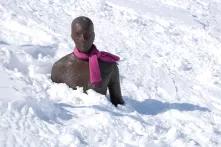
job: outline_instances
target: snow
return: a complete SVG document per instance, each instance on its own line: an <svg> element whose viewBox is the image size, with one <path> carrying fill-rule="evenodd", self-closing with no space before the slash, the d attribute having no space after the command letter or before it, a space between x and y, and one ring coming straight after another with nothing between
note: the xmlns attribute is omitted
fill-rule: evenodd
<svg viewBox="0 0 221 147"><path fill-rule="evenodd" d="M58 0L54 1L48 0L9 0L5 1L1 0L0 5L0 111L1 116L0 123L0 146L44 147L53 146L65 147L102 146L122 146L131 147L136 146L167 147L217 147L221 146L221 37L221 12L221 2L217 0L175 0L142 0L138 1L132 0ZM53 83L50 79L51 67L55 61L66 54L71 52L73 48L73 43L70 36L70 25L72 20L79 15L89 16L94 22L96 36L95 43L99 49L109 51L122 57L119 65L122 91L123 97L126 102L125 106L114 107L110 102L108 96L103 96L91 90L85 95L81 87L74 91L66 85Z"/></svg>

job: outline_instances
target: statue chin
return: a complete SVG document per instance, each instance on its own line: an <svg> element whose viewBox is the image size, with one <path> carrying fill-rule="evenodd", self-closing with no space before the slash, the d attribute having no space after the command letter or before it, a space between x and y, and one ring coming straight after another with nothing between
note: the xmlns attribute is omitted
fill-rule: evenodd
<svg viewBox="0 0 221 147"><path fill-rule="evenodd" d="M85 47L79 50L85 53L88 53L91 49L92 45L89 47Z"/></svg>

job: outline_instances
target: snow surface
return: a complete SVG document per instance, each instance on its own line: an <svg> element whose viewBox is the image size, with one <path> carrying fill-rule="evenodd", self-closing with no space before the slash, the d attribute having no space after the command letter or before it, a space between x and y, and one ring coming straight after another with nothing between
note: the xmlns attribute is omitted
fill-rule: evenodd
<svg viewBox="0 0 221 147"><path fill-rule="evenodd" d="M221 147L221 141L221 4L220 0L138 0L53 0L0 0L0 7L0 100L0 147L82 147L86 146L95 147L118 147L122 146L129 147L139 146L144 147ZM116 108L109 102L108 98L89 89L87 96L80 87L76 90L70 89L67 85L53 83L50 79L50 72L52 64L61 57L72 51L74 45L70 37L70 25L72 20L79 15L89 16L94 21L96 36L95 43L100 50L105 50L119 55L121 59L119 64L122 92L127 105Z"/></svg>

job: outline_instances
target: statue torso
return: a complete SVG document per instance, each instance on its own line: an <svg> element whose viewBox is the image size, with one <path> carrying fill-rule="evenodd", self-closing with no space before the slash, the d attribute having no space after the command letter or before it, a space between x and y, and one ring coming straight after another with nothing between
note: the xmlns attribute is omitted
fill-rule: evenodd
<svg viewBox="0 0 221 147"><path fill-rule="evenodd" d="M102 79L102 82L100 86L99 87L95 87L90 83L89 62L85 60L82 60L78 59L72 54L68 54L62 58L53 65L52 72L52 79L54 82L61 83L65 83L72 88L76 89L76 86L83 87L84 91L88 90L89 89L93 89L98 92L105 95L107 90L108 85L111 79L111 75L113 71L113 68L114 64L101 61L99 61L100 70Z"/></svg>

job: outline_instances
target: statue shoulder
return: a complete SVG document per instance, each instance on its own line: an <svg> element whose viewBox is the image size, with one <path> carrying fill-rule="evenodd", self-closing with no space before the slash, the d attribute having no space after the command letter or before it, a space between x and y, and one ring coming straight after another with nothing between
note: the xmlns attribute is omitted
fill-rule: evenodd
<svg viewBox="0 0 221 147"><path fill-rule="evenodd" d="M69 62L73 62L75 59L75 58L72 54L69 54L65 55L65 56L61 58L57 61L54 63L53 67L59 67L66 66Z"/></svg>
<svg viewBox="0 0 221 147"><path fill-rule="evenodd" d="M53 82L63 82L62 77L62 75L66 72L67 68L67 67L69 64L70 62L71 64L73 59L70 57L73 55L69 54L61 58L53 64L51 72L51 78Z"/></svg>

